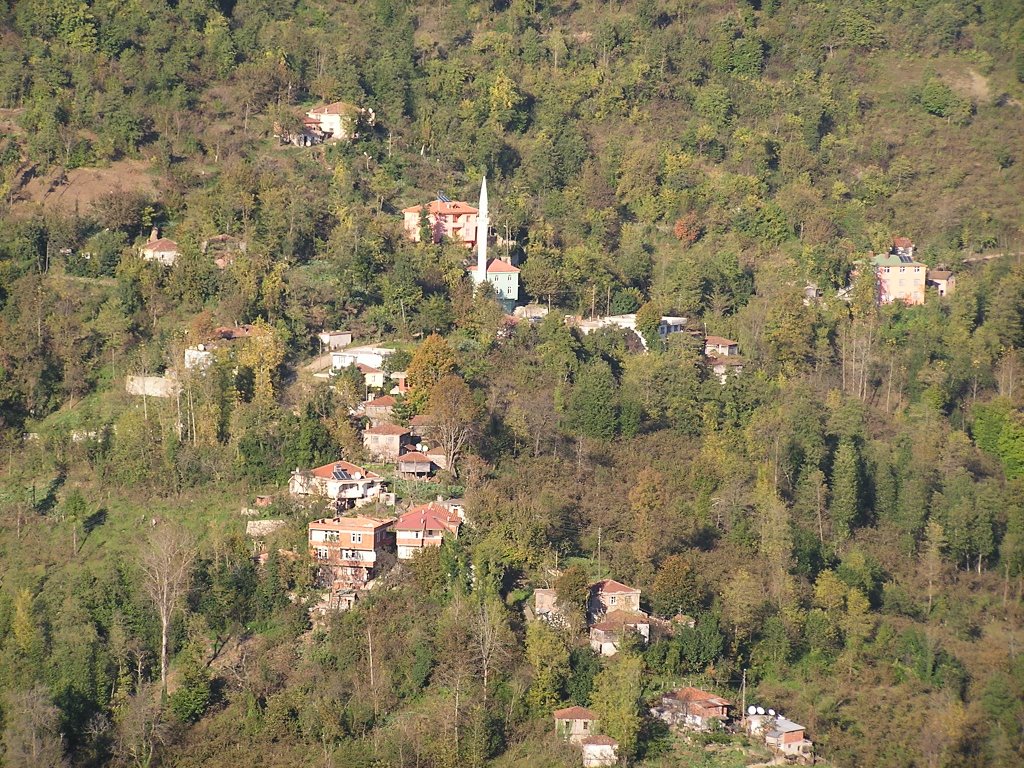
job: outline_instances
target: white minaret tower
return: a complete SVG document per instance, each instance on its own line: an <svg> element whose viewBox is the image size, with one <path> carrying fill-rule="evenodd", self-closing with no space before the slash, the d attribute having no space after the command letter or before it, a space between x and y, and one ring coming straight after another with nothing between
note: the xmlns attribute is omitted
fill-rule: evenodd
<svg viewBox="0 0 1024 768"><path fill-rule="evenodd" d="M485 176L481 188L477 218L476 242L477 250L477 268L474 277L475 283L479 284L487 281L487 241L489 225L487 188Z"/></svg>

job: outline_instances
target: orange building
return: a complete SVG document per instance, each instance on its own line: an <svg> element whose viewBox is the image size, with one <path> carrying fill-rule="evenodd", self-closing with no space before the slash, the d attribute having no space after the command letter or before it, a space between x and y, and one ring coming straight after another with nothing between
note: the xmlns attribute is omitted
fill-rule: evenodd
<svg viewBox="0 0 1024 768"><path fill-rule="evenodd" d="M420 242L421 213L425 210L432 235L432 242L439 243L444 237L472 248L477 242L477 219L478 209L465 202L445 199L437 199L426 205L413 206L403 210L403 224L407 237L415 242Z"/></svg>
<svg viewBox="0 0 1024 768"><path fill-rule="evenodd" d="M325 518L308 523L308 541L311 555L320 569L320 582L331 583L336 588L342 586L362 586L373 576L380 555L391 549L392 543L391 527L395 520L390 518L381 519L364 516Z"/></svg>

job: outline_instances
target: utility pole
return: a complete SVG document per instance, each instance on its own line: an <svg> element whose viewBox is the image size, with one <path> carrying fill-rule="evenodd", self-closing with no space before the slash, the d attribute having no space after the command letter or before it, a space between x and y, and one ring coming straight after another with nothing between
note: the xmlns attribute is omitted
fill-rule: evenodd
<svg viewBox="0 0 1024 768"><path fill-rule="evenodd" d="M741 697L741 724L745 722L746 716L746 669L742 669Z"/></svg>
<svg viewBox="0 0 1024 768"><path fill-rule="evenodd" d="M602 529L599 525L598 530L598 544L597 548L598 562L598 577L600 578L603 573L601 565L601 558L602 536Z"/></svg>

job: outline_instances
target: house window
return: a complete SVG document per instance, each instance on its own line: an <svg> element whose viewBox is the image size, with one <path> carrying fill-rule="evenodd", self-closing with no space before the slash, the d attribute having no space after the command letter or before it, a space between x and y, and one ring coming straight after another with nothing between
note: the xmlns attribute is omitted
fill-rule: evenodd
<svg viewBox="0 0 1024 768"><path fill-rule="evenodd" d="M321 547L316 547L315 553L316 559L322 560L326 560L329 558L329 554L327 548Z"/></svg>
<svg viewBox="0 0 1024 768"><path fill-rule="evenodd" d="M342 550L342 559L349 560L355 560L359 559L358 553L353 550Z"/></svg>
<svg viewBox="0 0 1024 768"><path fill-rule="evenodd" d="M582 720L584 721L581 721L582 725L582 730L584 731L588 731L589 729L590 722L586 720Z"/></svg>
<svg viewBox="0 0 1024 768"><path fill-rule="evenodd" d="M354 544L362 544L362 533L351 533L351 542Z"/></svg>
<svg viewBox="0 0 1024 768"><path fill-rule="evenodd" d="M325 541L332 542L339 542L340 537L338 532L329 531L325 533Z"/></svg>
<svg viewBox="0 0 1024 768"><path fill-rule="evenodd" d="M617 603L617 597L615 596L610 596L609 601L610 606L615 606Z"/></svg>

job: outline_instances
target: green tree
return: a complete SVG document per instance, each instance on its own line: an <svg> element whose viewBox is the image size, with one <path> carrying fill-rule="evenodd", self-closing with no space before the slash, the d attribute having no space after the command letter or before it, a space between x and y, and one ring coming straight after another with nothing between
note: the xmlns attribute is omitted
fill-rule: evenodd
<svg viewBox="0 0 1024 768"><path fill-rule="evenodd" d="M640 714L643 664L641 658L626 652L620 652L606 662L605 666L595 679L591 696L592 706L598 717L601 729L619 742L619 755L628 759L634 755L637 747L642 723Z"/></svg>
<svg viewBox="0 0 1024 768"><path fill-rule="evenodd" d="M851 439L843 438L839 443L832 472L830 495L831 499L830 509L833 529L838 541L847 539L854 527L859 523L861 511L861 462L857 446Z"/></svg>
<svg viewBox="0 0 1024 768"><path fill-rule="evenodd" d="M561 701L566 681L570 673L569 652L555 630L544 621L534 621L527 624L526 639L526 657L533 670L533 677L527 696L531 708L534 713L541 716L548 716L556 704Z"/></svg>
<svg viewBox="0 0 1024 768"><path fill-rule="evenodd" d="M179 658L180 683L169 699L171 710L182 723L192 723L200 719L211 703L212 695L210 671L202 661L198 648L191 644Z"/></svg>
<svg viewBox="0 0 1024 768"><path fill-rule="evenodd" d="M614 437L618 427L618 406L617 385L610 366L602 358L586 364L582 367L569 397L566 411L567 421L570 428L582 436L606 440Z"/></svg>

